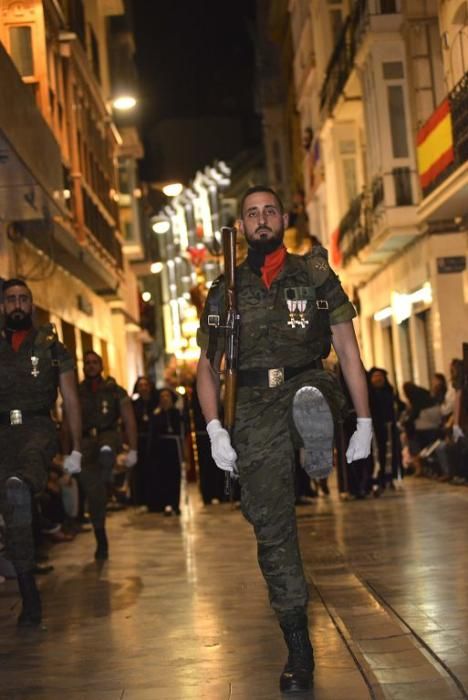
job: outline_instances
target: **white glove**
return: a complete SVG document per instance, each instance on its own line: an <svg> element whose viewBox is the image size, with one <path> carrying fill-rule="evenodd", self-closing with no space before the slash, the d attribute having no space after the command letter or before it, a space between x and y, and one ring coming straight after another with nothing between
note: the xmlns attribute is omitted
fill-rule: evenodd
<svg viewBox="0 0 468 700"><path fill-rule="evenodd" d="M80 451L73 450L70 454L65 457L63 465L64 471L69 474L76 474L81 472L81 465L82 455Z"/></svg>
<svg viewBox="0 0 468 700"><path fill-rule="evenodd" d="M452 430L453 439L456 443L459 439L464 438L464 433L460 426L456 424L454 424Z"/></svg>
<svg viewBox="0 0 468 700"><path fill-rule="evenodd" d="M369 457L371 451L372 431L372 418L357 418L357 427L350 440L346 454L346 458L348 463Z"/></svg>
<svg viewBox="0 0 468 700"><path fill-rule="evenodd" d="M130 449L126 455L125 458L125 465L128 469L129 468L133 467L137 462L138 456L137 450L133 449Z"/></svg>
<svg viewBox="0 0 468 700"><path fill-rule="evenodd" d="M212 419L207 425L207 430L211 444L211 451L213 459L218 467L224 471L235 472L236 466L237 455L232 447L229 434L222 426L218 419Z"/></svg>

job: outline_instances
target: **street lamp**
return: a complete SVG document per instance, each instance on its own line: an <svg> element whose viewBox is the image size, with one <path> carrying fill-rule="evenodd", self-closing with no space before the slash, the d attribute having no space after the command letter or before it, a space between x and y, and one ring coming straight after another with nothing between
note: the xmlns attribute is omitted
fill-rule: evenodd
<svg viewBox="0 0 468 700"><path fill-rule="evenodd" d="M112 103L113 108L119 111L128 111L132 109L136 106L137 102L136 98L129 94L124 94L126 95L121 95L115 98Z"/></svg>
<svg viewBox="0 0 468 700"><path fill-rule="evenodd" d="M162 193L168 197L176 197L180 195L183 189L183 184L178 182L174 183L170 183L162 187Z"/></svg>

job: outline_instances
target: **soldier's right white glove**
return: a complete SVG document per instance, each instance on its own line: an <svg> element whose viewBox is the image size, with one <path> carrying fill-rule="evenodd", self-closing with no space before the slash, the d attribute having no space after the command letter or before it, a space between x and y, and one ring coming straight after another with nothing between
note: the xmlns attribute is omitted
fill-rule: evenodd
<svg viewBox="0 0 468 700"><path fill-rule="evenodd" d="M231 444L229 433L222 426L218 419L212 419L207 425L207 431L210 439L212 456L218 468L232 473L236 471L236 465L237 455Z"/></svg>
<svg viewBox="0 0 468 700"><path fill-rule="evenodd" d="M65 457L63 465L64 471L68 474L75 474L81 472L81 463L82 455L80 451L73 450L70 454Z"/></svg>
<svg viewBox="0 0 468 700"><path fill-rule="evenodd" d="M455 424L452 429L453 440L456 442L460 439L464 437L464 433L460 426Z"/></svg>

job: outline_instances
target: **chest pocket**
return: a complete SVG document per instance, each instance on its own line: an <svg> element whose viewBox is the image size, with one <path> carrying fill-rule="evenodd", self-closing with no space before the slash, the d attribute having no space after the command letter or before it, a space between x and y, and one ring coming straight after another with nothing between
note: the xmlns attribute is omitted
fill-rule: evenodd
<svg viewBox="0 0 468 700"><path fill-rule="evenodd" d="M309 284L300 286L283 288L278 296L271 318L271 338L273 343L277 343L282 346L286 343L291 345L302 345L305 351L312 351L316 357L326 357L330 351L331 333L329 322L328 307L327 301L318 297L317 289Z"/></svg>

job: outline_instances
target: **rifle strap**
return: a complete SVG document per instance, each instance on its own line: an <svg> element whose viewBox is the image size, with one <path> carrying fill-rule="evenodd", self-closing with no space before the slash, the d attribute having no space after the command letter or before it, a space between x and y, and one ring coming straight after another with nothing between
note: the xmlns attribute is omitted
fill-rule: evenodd
<svg viewBox="0 0 468 700"><path fill-rule="evenodd" d="M218 277L213 283L211 287L207 302L208 312L208 321L209 333L208 346L206 355L212 365L214 361L216 354L219 349L219 343L221 320L221 303L224 293L223 287L220 283L222 278Z"/></svg>

